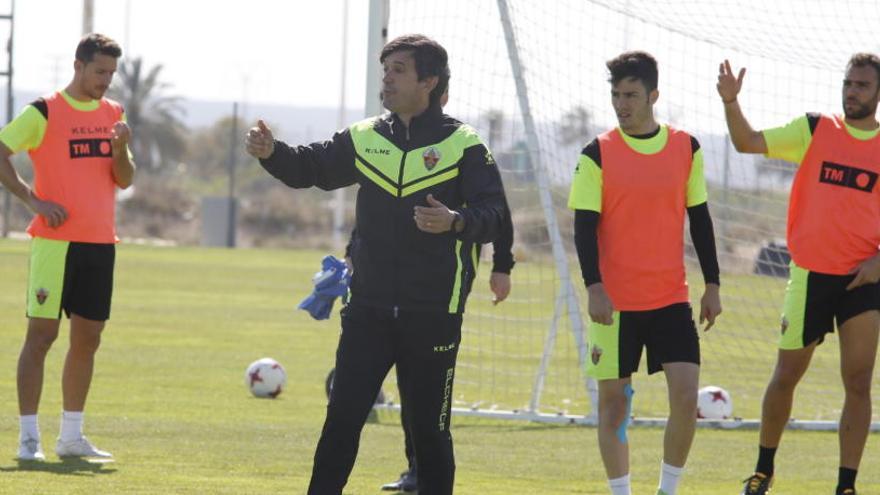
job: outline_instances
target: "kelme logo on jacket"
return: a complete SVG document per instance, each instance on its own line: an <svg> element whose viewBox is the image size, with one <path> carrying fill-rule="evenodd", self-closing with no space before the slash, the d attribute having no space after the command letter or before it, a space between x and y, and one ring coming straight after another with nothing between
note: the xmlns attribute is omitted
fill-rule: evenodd
<svg viewBox="0 0 880 495"><path fill-rule="evenodd" d="M366 147L368 148L365 148L365 153L368 154L383 155L388 156L391 154L391 150L387 149L370 147Z"/></svg>
<svg viewBox="0 0 880 495"><path fill-rule="evenodd" d="M422 156L424 161L424 164L427 170L432 170L437 164L441 158L441 154L435 147L430 147L425 150Z"/></svg>

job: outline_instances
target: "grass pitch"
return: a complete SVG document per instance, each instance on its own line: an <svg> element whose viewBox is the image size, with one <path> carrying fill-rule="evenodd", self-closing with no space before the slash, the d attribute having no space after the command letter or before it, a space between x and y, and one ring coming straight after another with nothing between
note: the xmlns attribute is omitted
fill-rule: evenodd
<svg viewBox="0 0 880 495"><path fill-rule="evenodd" d="M47 359L40 423L48 461L23 465L14 460L18 431L14 368L25 330L24 303L28 243L0 241L0 398L0 494L218 494L305 493L326 403L323 390L325 374L332 367L339 317L316 323L294 305L310 291L310 281L323 252L118 246L114 308L97 361L96 373L86 410L85 431L99 447L115 453L115 463L61 462L53 453L60 417L60 372L66 348L66 325ZM457 457L456 494L606 494L607 488L593 429L453 418ZM697 435L680 494L687 495L733 495L752 468L757 450L757 432L700 430ZM837 468L837 437L830 433L787 432L780 450L775 495L833 494ZM376 494L380 485L396 477L405 465L398 416L384 412L363 431L359 458L345 493ZM659 470L662 430L638 427L630 432L634 493L654 494ZM284 364L289 376L288 388L276 401L251 398L243 383L244 369L252 360L269 355ZM880 440L871 434L859 477L860 494L880 494Z"/></svg>

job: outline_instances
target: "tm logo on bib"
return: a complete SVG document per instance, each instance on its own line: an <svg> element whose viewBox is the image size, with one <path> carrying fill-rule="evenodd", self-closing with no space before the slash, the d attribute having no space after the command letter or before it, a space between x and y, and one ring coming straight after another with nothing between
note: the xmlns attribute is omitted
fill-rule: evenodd
<svg viewBox="0 0 880 495"><path fill-rule="evenodd" d="M825 161L822 165L819 180L823 183L850 188L866 192L872 191L878 179L878 174L874 172L831 162Z"/></svg>
<svg viewBox="0 0 880 495"><path fill-rule="evenodd" d="M76 139L69 141L69 156L71 159L84 158L95 158L112 157L112 149L110 139Z"/></svg>

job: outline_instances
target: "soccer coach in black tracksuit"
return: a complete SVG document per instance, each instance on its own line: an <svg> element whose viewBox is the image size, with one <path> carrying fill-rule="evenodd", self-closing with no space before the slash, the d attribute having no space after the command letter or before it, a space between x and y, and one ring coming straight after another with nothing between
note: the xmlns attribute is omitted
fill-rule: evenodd
<svg viewBox="0 0 880 495"><path fill-rule="evenodd" d="M389 367L398 365L402 403L410 419L419 473L419 494L452 494L455 467L452 440L449 430L453 381L465 302L475 275L480 245L495 240L507 212L502 183L491 154L472 128L442 113L439 101L450 79L446 51L438 43L420 34L395 38L383 48L379 61L384 65L383 104L391 114L359 122L335 134L329 141L293 147L276 140L262 121L247 133L246 148L271 175L293 188L318 187L326 191L359 183L356 207L357 248L353 253L354 275L351 286L351 303L342 311L342 331L336 355L336 376L321 437L317 446L308 494L314 495L340 495L356 459L360 433Z"/></svg>

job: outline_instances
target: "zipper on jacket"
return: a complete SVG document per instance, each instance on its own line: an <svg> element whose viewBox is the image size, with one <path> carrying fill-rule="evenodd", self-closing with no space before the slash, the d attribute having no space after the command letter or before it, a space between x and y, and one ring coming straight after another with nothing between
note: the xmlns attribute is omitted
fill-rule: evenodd
<svg viewBox="0 0 880 495"><path fill-rule="evenodd" d="M404 172L410 137L409 126L405 126L406 131L402 157L400 162L397 189L397 195L398 201L396 207L397 209L401 208L402 186ZM397 318L399 306L399 279L398 275L400 271L399 263L400 257L398 253L399 245L395 237L394 247L395 249L394 256L395 261L394 280L394 302L393 310L395 319ZM397 235L398 231L395 227L395 232Z"/></svg>

